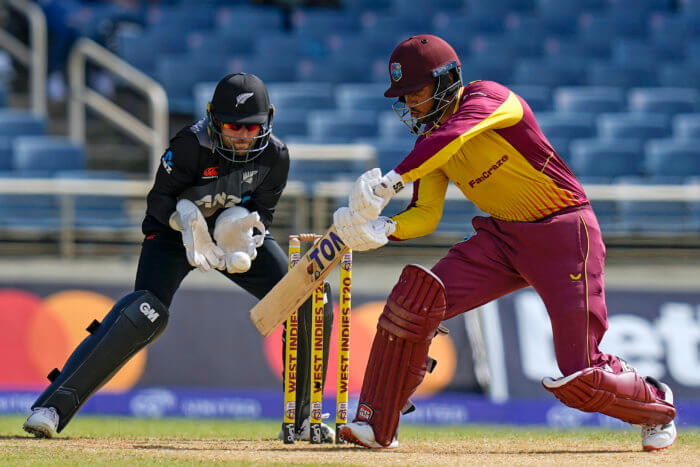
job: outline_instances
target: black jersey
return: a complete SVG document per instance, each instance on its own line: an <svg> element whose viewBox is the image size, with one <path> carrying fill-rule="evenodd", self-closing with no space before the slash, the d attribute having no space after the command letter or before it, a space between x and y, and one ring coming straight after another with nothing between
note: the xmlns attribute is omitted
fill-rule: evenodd
<svg viewBox="0 0 700 467"><path fill-rule="evenodd" d="M165 229L170 230L169 219L179 199L189 199L199 207L211 228L221 210L239 204L252 212L256 210L267 229L271 225L274 211L287 181L289 166L289 156L287 146L273 134L266 149L257 158L245 163L229 161L215 153L207 132L206 120L202 119L192 126L181 129L170 141L170 145L162 156L153 187L148 194L146 216L141 227L145 235Z"/></svg>

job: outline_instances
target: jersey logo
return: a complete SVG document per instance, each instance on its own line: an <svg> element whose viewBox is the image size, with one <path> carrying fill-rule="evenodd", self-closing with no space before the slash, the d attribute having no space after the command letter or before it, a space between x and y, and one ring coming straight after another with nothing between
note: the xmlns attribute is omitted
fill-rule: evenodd
<svg viewBox="0 0 700 467"><path fill-rule="evenodd" d="M216 207L228 208L241 203L241 198L232 194L221 192L213 196L210 194L208 194L199 199L194 201L195 204L201 208L202 207L208 209Z"/></svg>
<svg viewBox="0 0 700 467"><path fill-rule="evenodd" d="M204 170L202 175L202 179L209 179L218 177L218 166L211 166L213 167L209 167Z"/></svg>
<svg viewBox="0 0 700 467"><path fill-rule="evenodd" d="M173 169L172 154L172 150L168 150L162 158L162 165L165 171L170 175Z"/></svg>
<svg viewBox="0 0 700 467"><path fill-rule="evenodd" d="M401 64L397 62L393 62L390 66L390 75L393 81L398 82L402 77L402 75Z"/></svg>
<svg viewBox="0 0 700 467"><path fill-rule="evenodd" d="M254 95L254 93L253 92L249 92L247 93L243 93L236 96L236 107L245 103L248 99Z"/></svg>
<svg viewBox="0 0 700 467"><path fill-rule="evenodd" d="M245 183L252 184L253 182L253 178L258 172L258 170L251 170L247 171L244 171L242 175L242 181Z"/></svg>
<svg viewBox="0 0 700 467"><path fill-rule="evenodd" d="M493 165L486 170L482 172L482 174L478 177L476 179L470 180L469 184L470 188L474 188L475 185L479 184L484 181L491 176L493 172L500 168L504 163L508 161L508 156L503 154L503 157L495 162Z"/></svg>

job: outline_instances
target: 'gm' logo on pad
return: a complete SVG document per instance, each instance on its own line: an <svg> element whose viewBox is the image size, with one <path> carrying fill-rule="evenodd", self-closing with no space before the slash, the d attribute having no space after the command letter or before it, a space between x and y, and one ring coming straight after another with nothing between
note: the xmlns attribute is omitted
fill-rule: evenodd
<svg viewBox="0 0 700 467"><path fill-rule="evenodd" d="M149 303L145 302L141 304L139 308L142 314L152 322L153 322L159 317L159 313L158 313L153 309Z"/></svg>

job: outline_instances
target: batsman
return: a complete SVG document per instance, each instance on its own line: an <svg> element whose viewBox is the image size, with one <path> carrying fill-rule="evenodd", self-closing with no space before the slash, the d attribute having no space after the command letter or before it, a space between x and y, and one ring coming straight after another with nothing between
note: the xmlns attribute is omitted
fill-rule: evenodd
<svg viewBox="0 0 700 467"><path fill-rule="evenodd" d="M55 369L49 376L51 383L33 404L31 414L23 426L24 430L39 437L50 437L63 430L87 399L113 376L134 354L157 339L167 326L170 304L182 280L195 268L204 273L216 270L260 300L287 272L287 255L268 231L279 199L286 185L289 167L288 147L272 133L274 111L265 84L253 74L238 73L225 76L216 87L204 119L179 131L172 139L161 160L153 187L147 197L147 210L142 226L144 238L133 292L117 302L101 322L95 321L86 328L89 334L71 355L62 370ZM299 365L297 370L296 413L294 436L298 439L309 439L310 358L312 313L310 300L301 306L299 314ZM323 376L325 380L333 312L330 288L326 286L324 305L324 353ZM333 442L335 435L333 429L321 423L322 442ZM235 303L220 303L232 312L239 312Z"/></svg>
<svg viewBox="0 0 700 467"><path fill-rule="evenodd" d="M356 252L384 246L389 240L405 240L431 234L441 218L448 182L453 182L485 215L471 219L476 234L453 246L431 270L415 265L406 266L387 300L377 326L354 421L340 430L340 438L372 449L398 446L397 431L401 410L426 375L429 346L441 322L524 287L532 286L544 301L551 321L556 357L562 378L543 378L542 385L567 406L588 412L599 412L642 427L642 444L645 451L670 447L676 438L675 409L671 388L653 378L641 376L621 358L601 352L598 346L608 326L604 290L605 249L598 222L581 184L543 134L527 102L505 86L492 81L475 81L463 86L460 60L449 43L434 35L418 35L399 43L388 62L391 84L384 97L395 98L394 111L417 137L413 150L395 168L382 176L378 168L367 172L356 181L349 198L349 205L334 212L334 224L342 240ZM413 200L405 211L390 218L379 215L390 199L412 181Z"/></svg>

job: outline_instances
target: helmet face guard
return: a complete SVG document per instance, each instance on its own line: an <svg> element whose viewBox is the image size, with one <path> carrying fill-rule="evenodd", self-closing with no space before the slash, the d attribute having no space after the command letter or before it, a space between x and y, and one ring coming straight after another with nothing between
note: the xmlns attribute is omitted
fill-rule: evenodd
<svg viewBox="0 0 700 467"><path fill-rule="evenodd" d="M410 112L411 107L406 104L405 96L399 97L392 106L392 108L399 118L409 129L414 134L418 136L423 135L427 132L428 124L437 122L444 116L450 106L457 97L457 91L463 86L461 69L455 61L446 67L442 67L439 71L433 71L433 75L436 79L436 85L433 94L425 100L413 106L414 107L419 106L433 100L433 105L430 111L425 115L421 117L413 117ZM449 77L452 71L454 79L451 84Z"/></svg>
<svg viewBox="0 0 700 467"><path fill-rule="evenodd" d="M272 121L274 110L271 108L265 121L259 123L260 127L258 134L253 137L240 137L224 135L222 131L222 123L238 123L236 122L222 122L211 109L211 103L207 104L207 125L209 136L212 142L213 150L220 156L229 161L236 163L245 163L253 160L259 156L268 146L272 130ZM236 150L234 143L236 140L241 141L248 141L252 140L252 144L246 150ZM250 123L254 123L252 122L241 123L241 124Z"/></svg>

